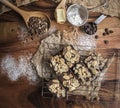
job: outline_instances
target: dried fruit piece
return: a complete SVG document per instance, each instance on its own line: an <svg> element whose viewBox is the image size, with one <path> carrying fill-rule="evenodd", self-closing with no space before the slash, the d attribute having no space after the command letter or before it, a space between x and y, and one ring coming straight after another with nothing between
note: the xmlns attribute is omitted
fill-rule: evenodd
<svg viewBox="0 0 120 108"><path fill-rule="evenodd" d="M99 36L97 35L95 35L95 39L98 39Z"/></svg>
<svg viewBox="0 0 120 108"><path fill-rule="evenodd" d="M109 33L113 33L113 31L111 30L109 30Z"/></svg>

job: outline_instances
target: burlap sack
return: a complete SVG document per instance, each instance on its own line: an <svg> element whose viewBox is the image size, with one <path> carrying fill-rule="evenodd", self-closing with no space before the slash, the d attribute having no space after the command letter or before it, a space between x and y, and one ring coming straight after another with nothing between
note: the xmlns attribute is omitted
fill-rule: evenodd
<svg viewBox="0 0 120 108"><path fill-rule="evenodd" d="M38 0L9 0L10 2L17 6L20 6L28 4L32 2L36 1ZM10 10L10 9L1 3L0 4L0 14L1 14Z"/></svg>

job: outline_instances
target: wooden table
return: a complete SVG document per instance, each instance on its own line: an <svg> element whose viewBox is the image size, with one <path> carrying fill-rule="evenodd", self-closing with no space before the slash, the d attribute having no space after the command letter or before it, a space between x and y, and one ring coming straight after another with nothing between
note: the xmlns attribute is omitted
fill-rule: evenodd
<svg viewBox="0 0 120 108"><path fill-rule="evenodd" d="M110 108L114 107L115 108L119 108L120 103L119 101L115 103L114 102L110 103L104 103L106 102L100 103L93 103L89 102L85 103L76 103L72 104L70 103L66 103L64 99L59 99L57 100L53 98L49 99L44 99L41 95L40 91L39 84L35 85L30 85L26 79L27 78L21 78L17 81L13 82L9 80L7 76L1 73L0 74L0 108ZM7 34L4 34L4 26L1 27L0 42L0 60L7 54L11 54L16 58L20 55L26 55L30 53L34 54L40 43L39 42L39 38L36 37L34 40L29 42L29 44L23 45L17 38L17 33L10 32L10 29L8 25L12 24L14 27L20 24L22 24L18 22L22 22L21 17L19 17L19 15L12 11L12 12L7 13L0 16L0 23L1 21L3 26L4 25L9 28L5 29L7 30ZM103 47L109 49L117 49L118 51L119 56L120 54L120 21L118 18L114 17L107 17L103 22L98 25L98 30L96 34L100 37L96 40L98 48L99 47ZM56 5L51 4L49 3L43 2L39 3L38 1L37 5L40 7L34 7L35 4L31 6L32 5L28 6L21 7L28 10L32 9L36 10L40 10L44 11L51 17L52 21L52 26L56 26L56 28L61 29L59 30L65 29L67 24L62 25L56 24L55 20L54 22L53 12ZM114 31L114 33L113 33L108 36L103 36L102 34L105 28L109 28L109 29ZM99 13L91 13L90 16L89 20L93 21L101 14ZM110 44L104 44L104 40L108 40ZM49 9L43 9L44 7L45 6ZM118 98L120 94L118 94ZM5 22L10 21L7 23ZM46 37L45 35L43 38ZM14 22L9 22L12 21Z"/></svg>

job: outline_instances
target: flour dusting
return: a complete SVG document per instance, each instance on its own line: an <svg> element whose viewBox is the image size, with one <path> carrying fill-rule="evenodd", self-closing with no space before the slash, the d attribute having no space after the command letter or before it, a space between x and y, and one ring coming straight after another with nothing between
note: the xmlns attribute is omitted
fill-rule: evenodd
<svg viewBox="0 0 120 108"><path fill-rule="evenodd" d="M27 56L19 56L17 59L15 58L11 55L6 55L6 56L2 58L1 63L2 73L7 74L10 79L10 80L15 81L17 81L21 76L22 78L22 76L27 78L28 81L30 81L30 83L37 83L38 81L38 77L35 71L34 71L30 62L31 55Z"/></svg>
<svg viewBox="0 0 120 108"><path fill-rule="evenodd" d="M86 35L79 36L78 39L78 44L83 47L80 48L83 50L88 50L92 49L96 47L96 42L95 44L94 36L90 36L86 34Z"/></svg>

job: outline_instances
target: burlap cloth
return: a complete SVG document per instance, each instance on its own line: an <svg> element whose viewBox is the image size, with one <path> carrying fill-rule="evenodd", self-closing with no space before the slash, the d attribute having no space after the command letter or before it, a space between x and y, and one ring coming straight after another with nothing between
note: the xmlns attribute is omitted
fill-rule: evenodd
<svg viewBox="0 0 120 108"><path fill-rule="evenodd" d="M20 6L28 4L32 2L33 2L38 0L7 0L9 1L13 4L17 6ZM0 14L1 14L10 10L9 8L4 5L0 3Z"/></svg>
<svg viewBox="0 0 120 108"><path fill-rule="evenodd" d="M101 7L94 10L91 11L100 12L111 16L115 16L120 17L120 0L106 0L108 4L108 7L107 8ZM87 7L94 7L99 5L105 2L105 0L67 0L66 3L69 4L67 3L73 4L74 3L81 4ZM35 1L41 1L39 0L8 0L17 6L25 5ZM0 4L0 14L10 10L9 8L8 8L4 5ZM48 1L52 1L56 3L58 3L62 0L48 0ZM45 1L46 3L47 1L47 0Z"/></svg>
<svg viewBox="0 0 120 108"><path fill-rule="evenodd" d="M116 16L120 18L120 0L66 0L67 3L74 4L75 3L83 5L89 8L90 7L94 7L104 3L105 1L108 5L108 7L107 8L101 7L91 11L99 12L112 16ZM57 3L61 1L62 0L51 0Z"/></svg>

